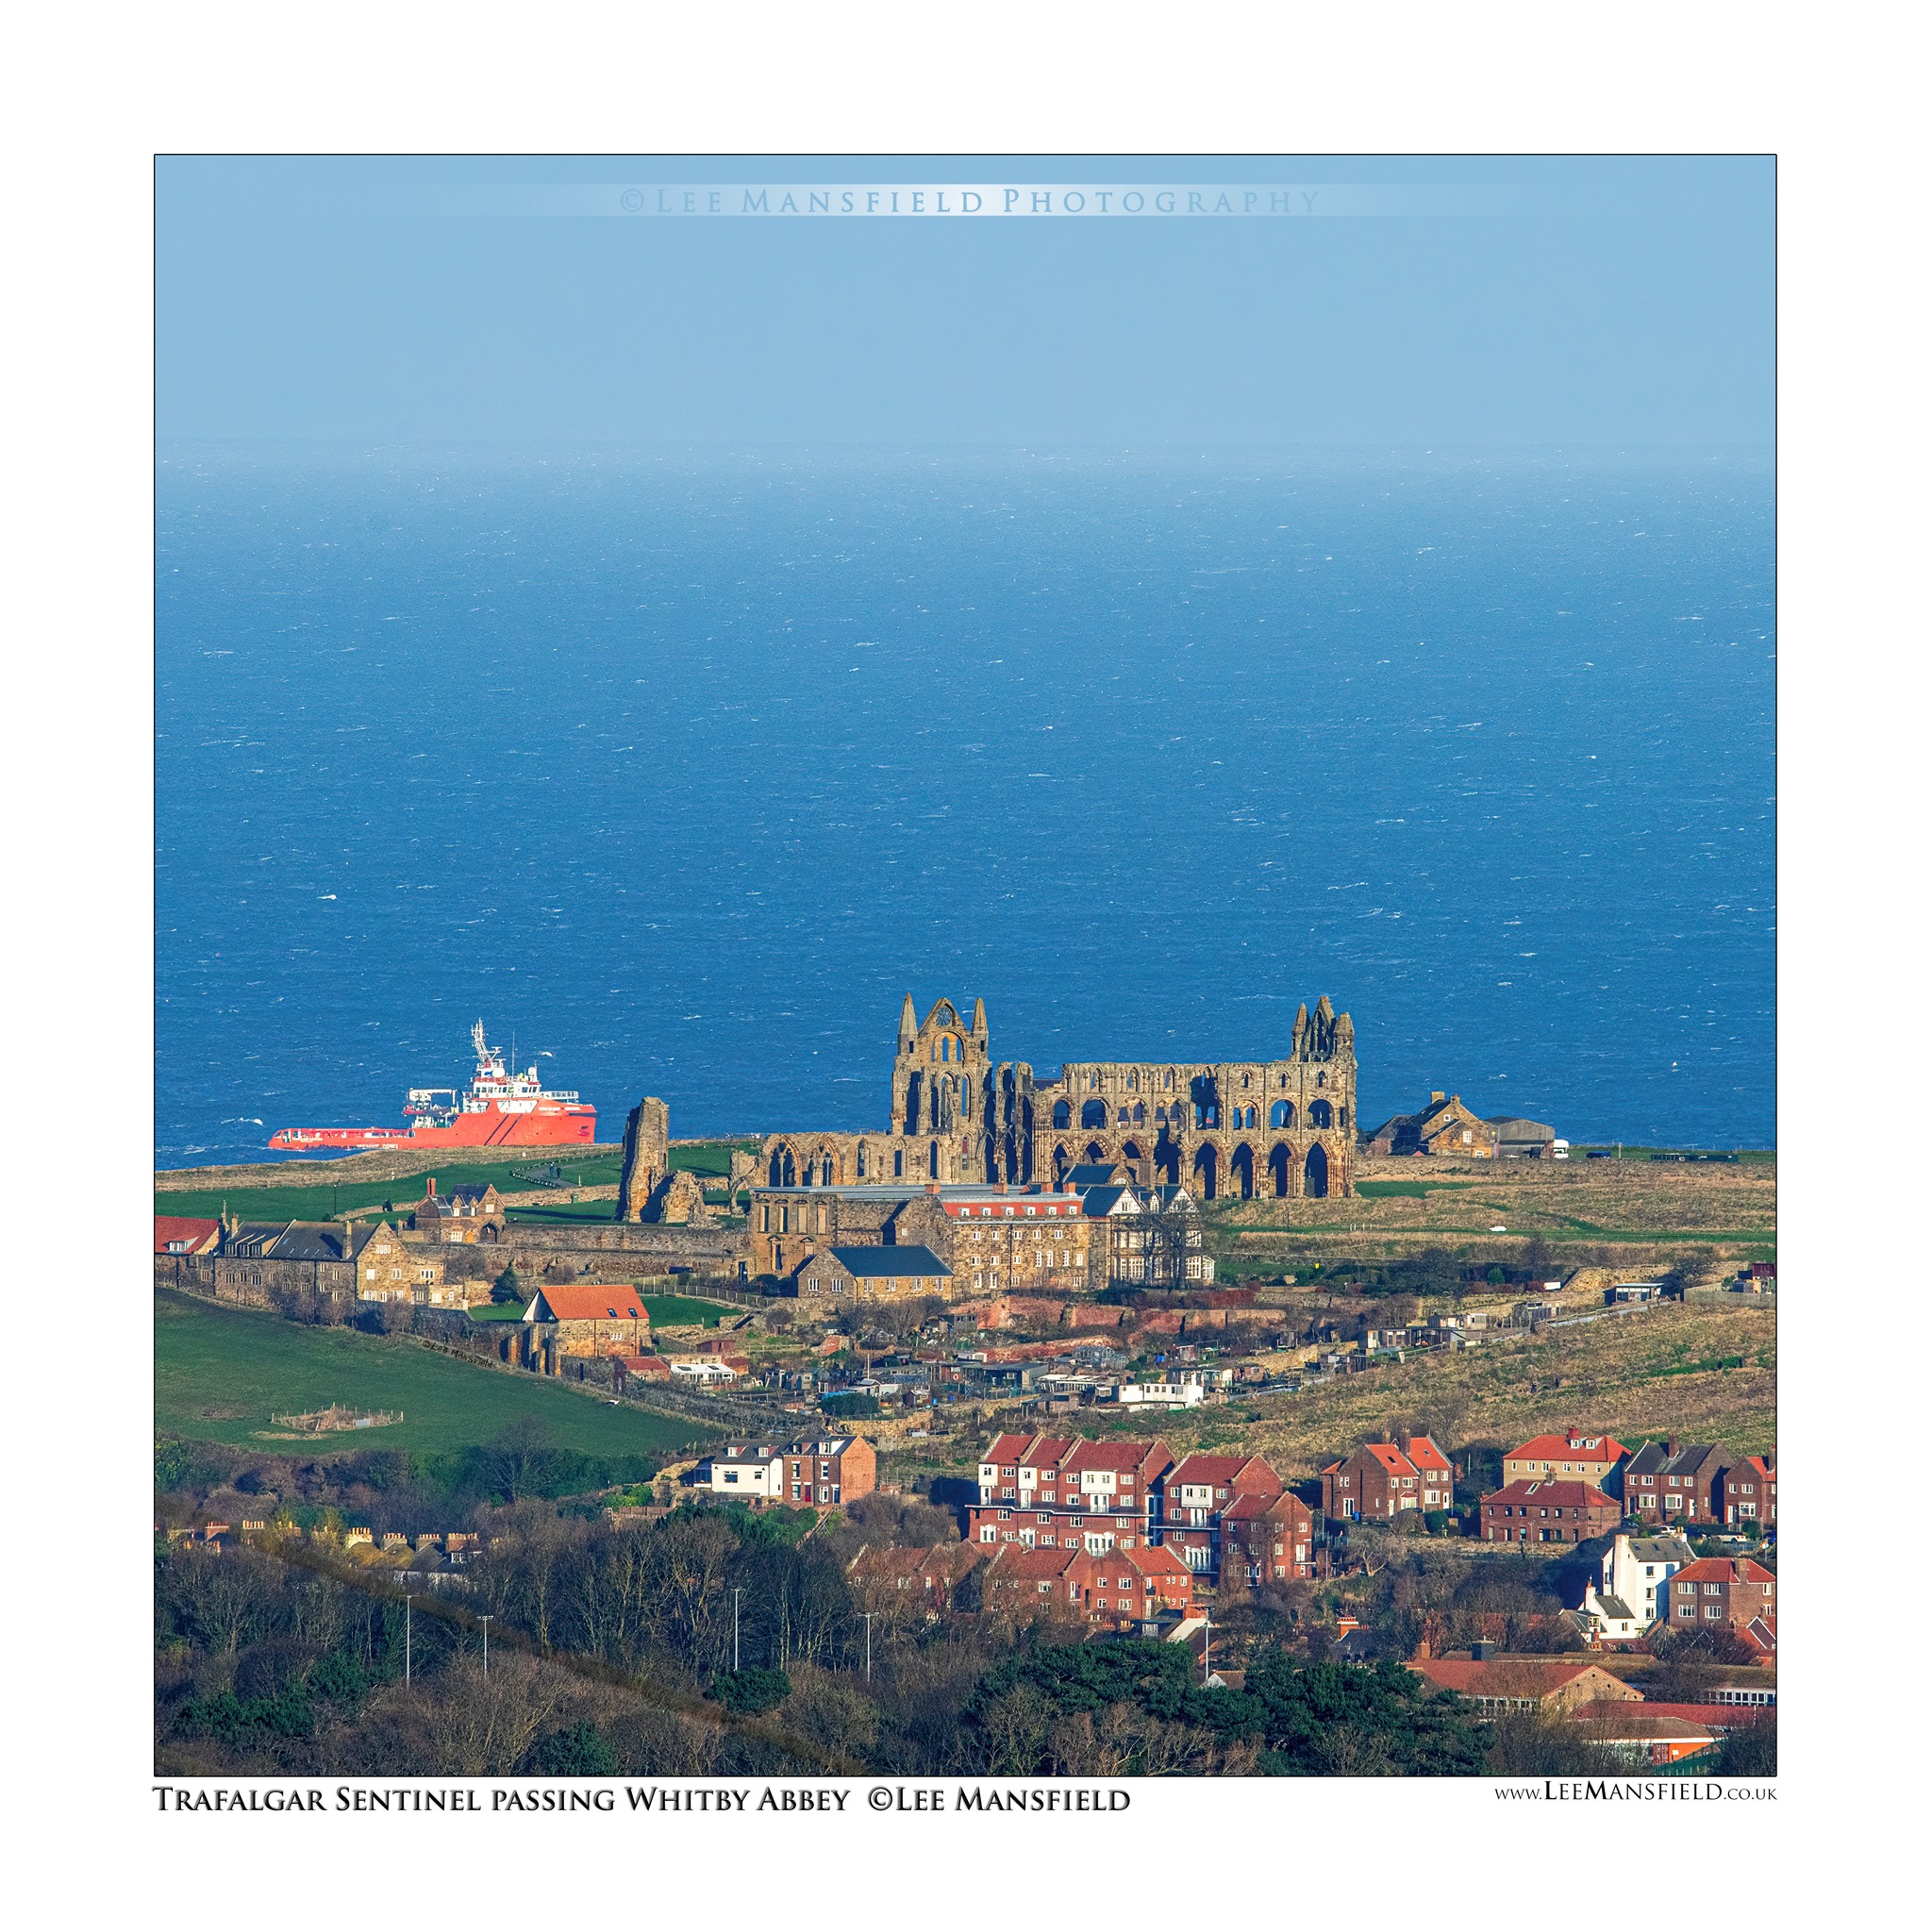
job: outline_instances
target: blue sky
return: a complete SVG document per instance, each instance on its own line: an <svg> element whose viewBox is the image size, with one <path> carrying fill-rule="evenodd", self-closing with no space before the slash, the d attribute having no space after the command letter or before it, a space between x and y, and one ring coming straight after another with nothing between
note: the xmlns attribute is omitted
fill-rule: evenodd
<svg viewBox="0 0 1932 1932"><path fill-rule="evenodd" d="M1350 447L1769 445L1773 431L1773 164L1765 158L1356 160L1351 158L919 158L164 159L158 165L158 430L162 441L727 444L1016 444L1125 448L1237 444ZM791 181L1468 183L1501 192L1492 215L1317 220L624 220L441 214L430 191L454 184Z"/></svg>

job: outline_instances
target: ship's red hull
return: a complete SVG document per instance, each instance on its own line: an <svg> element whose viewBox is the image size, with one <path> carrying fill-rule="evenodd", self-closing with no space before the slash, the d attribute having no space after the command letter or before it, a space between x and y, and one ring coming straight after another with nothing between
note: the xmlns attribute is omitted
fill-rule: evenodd
<svg viewBox="0 0 1932 1932"><path fill-rule="evenodd" d="M270 1147L290 1152L341 1147L360 1150L384 1147L540 1146L586 1144L595 1141L595 1108L587 1105L555 1106L541 1103L528 1110L510 1111L494 1108L460 1112L444 1126L419 1122L405 1129L367 1128L279 1129L271 1137Z"/></svg>

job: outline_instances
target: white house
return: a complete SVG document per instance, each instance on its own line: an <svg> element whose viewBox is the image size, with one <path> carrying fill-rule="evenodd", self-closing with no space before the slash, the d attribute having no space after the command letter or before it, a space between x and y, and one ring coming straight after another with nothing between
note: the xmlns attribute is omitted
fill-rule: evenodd
<svg viewBox="0 0 1932 1932"><path fill-rule="evenodd" d="M1674 1573L1697 1559L1688 1542L1679 1534L1637 1538L1619 1533L1602 1559L1599 1582L1588 1588L1577 1613L1606 1641L1628 1641L1641 1636L1664 1614L1668 1580Z"/></svg>
<svg viewBox="0 0 1932 1932"><path fill-rule="evenodd" d="M738 1372L723 1360L714 1357L698 1357L672 1360L669 1364L673 1379L701 1386L734 1380Z"/></svg>
<svg viewBox="0 0 1932 1932"><path fill-rule="evenodd" d="M1101 1386L1096 1391L1097 1401L1116 1403L1123 1407L1160 1407L1171 1408L1199 1406L1204 1399L1204 1391L1198 1382L1163 1381L1138 1383L1123 1382Z"/></svg>
<svg viewBox="0 0 1932 1932"><path fill-rule="evenodd" d="M777 1501L783 1498L784 1457L778 1446L732 1444L721 1455L714 1455L698 1472L699 1482L720 1495Z"/></svg>

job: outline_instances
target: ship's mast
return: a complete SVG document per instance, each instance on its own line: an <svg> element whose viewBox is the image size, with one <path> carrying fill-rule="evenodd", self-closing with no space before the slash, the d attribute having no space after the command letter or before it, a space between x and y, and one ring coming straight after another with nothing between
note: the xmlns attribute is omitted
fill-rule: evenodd
<svg viewBox="0 0 1932 1932"><path fill-rule="evenodd" d="M477 1061L477 1070L480 1074L487 1067L490 1059L490 1052L486 1042L484 1022L479 1018L473 1028L473 1044Z"/></svg>

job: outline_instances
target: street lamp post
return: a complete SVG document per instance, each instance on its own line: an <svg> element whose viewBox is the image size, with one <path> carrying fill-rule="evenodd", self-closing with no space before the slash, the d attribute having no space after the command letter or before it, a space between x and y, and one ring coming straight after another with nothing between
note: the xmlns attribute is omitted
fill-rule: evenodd
<svg viewBox="0 0 1932 1932"><path fill-rule="evenodd" d="M741 1587L734 1587L733 1593L734 1612L733 1658L733 1674L738 1674L740 1667L740 1600L743 1592Z"/></svg>
<svg viewBox="0 0 1932 1932"><path fill-rule="evenodd" d="M406 1595L406 1666L405 1674L406 1686L412 1682L412 1617L413 1598Z"/></svg>
<svg viewBox="0 0 1932 1932"><path fill-rule="evenodd" d="M865 1677L869 1683L872 1673L872 1625L875 1612L863 1612L866 1629L865 1662L864 1670Z"/></svg>
<svg viewBox="0 0 1932 1932"><path fill-rule="evenodd" d="M488 1624L491 1618L491 1614L484 1613L479 1618L482 1627L482 1662L483 1674L487 1681L489 1671L488 1635Z"/></svg>

